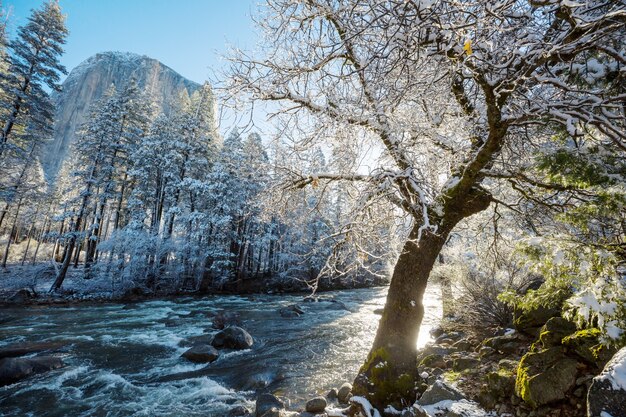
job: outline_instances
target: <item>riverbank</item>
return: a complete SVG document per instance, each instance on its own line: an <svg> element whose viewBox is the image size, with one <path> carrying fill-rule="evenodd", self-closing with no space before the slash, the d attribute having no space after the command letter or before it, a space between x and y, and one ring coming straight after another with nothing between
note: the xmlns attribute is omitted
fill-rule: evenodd
<svg viewBox="0 0 626 417"><path fill-rule="evenodd" d="M307 286L304 281L294 280L298 284L285 285L269 280L252 283L253 280L244 281L244 285L231 284L218 287L209 287L201 291L163 288L149 289L142 285L135 285L132 281L122 284L113 282L106 277L96 277L85 280L82 268L70 268L61 290L51 293L50 288L54 280L56 271L52 262L31 266L11 265L9 269L0 270L0 305L65 305L81 303L133 302L148 300L171 299L179 297L202 297L208 295L233 295L278 294L311 295L312 289ZM322 285L316 289L316 294L342 290L383 287L382 283L378 282L366 285L362 282L355 282L350 285L338 281L335 285Z"/></svg>

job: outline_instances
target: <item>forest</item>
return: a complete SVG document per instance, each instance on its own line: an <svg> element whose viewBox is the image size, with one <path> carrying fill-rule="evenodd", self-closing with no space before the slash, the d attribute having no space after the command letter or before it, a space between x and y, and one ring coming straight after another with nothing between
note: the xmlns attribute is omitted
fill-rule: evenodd
<svg viewBox="0 0 626 417"><path fill-rule="evenodd" d="M165 104L135 78L111 87L90 105L57 172L52 175L46 165L65 69L60 62L68 32L59 2L45 2L11 40L5 25L0 37L0 195L1 295L18 318L21 305L74 301L139 302L155 314L162 301L171 311L154 322L169 327L206 313L213 321L212 339L186 345L182 357L211 365L157 377L158 384L182 380L226 383L244 397L197 415L195 407L180 415L331 416L406 416L626 417L626 3L622 0L505 0L494 2L443 0L265 0L253 19L261 35L255 50L232 48L222 78L168 96ZM296 347L306 327L312 355L328 373L324 379L289 352L267 359L256 345L275 342L279 331ZM224 109L253 121L260 105L268 109L266 130L245 122L223 134L219 116ZM251 372L255 360L273 376L259 385L231 381L237 369ZM249 359L227 356L240 349L251 349ZM272 360L284 361L285 373L273 373ZM15 416L26 409L7 400ZM328 346L356 351L344 357ZM171 404L153 415L171 415ZM143 415L124 410L110 415ZM331 325L333 337L321 330Z"/></svg>
<svg viewBox="0 0 626 417"><path fill-rule="evenodd" d="M67 72L58 62L66 32L60 12L52 7L34 13L32 23L22 29L16 39L5 45L5 119L3 135L0 227L3 247L1 267L8 271L14 266L54 264L56 278L51 290L59 291L68 272L77 271L86 279L105 277L109 287L116 297L133 290L166 294L189 291L226 290L242 292L265 288L301 290L324 285L327 289L385 282L388 257L380 246L364 242L362 251L372 255L356 266L345 263L338 251L329 265L326 261L345 234L340 230L356 201L338 187L300 191L292 202L278 202L275 190L289 164L295 163L308 172L324 171L327 161L320 147L298 157L297 162L278 144L270 148L257 133L240 133L236 128L223 140L217 130L214 92L208 82L191 94L184 88L176 97L168 97L168 113L160 112L149 92L141 89L133 79L118 88L112 84L101 98L92 104L58 173L50 178L41 162L54 121L54 101L45 90L60 91L59 78ZM382 229L372 232L383 238L391 233Z"/></svg>

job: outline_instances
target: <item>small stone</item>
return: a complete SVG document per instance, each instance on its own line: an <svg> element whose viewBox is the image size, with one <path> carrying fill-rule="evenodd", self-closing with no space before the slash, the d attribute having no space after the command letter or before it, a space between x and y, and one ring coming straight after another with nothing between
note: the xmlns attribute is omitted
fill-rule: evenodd
<svg viewBox="0 0 626 417"><path fill-rule="evenodd" d="M485 358L495 353L497 351L496 350L490 347L486 346L482 346L479 350L478 353L481 358Z"/></svg>
<svg viewBox="0 0 626 417"><path fill-rule="evenodd" d="M439 354L431 354L422 359L419 365L424 367L435 368L446 368L446 363L443 356Z"/></svg>
<svg viewBox="0 0 626 417"><path fill-rule="evenodd" d="M312 413L323 413L327 405L327 402L325 398L320 396L307 401L305 408L306 411Z"/></svg>
<svg viewBox="0 0 626 417"><path fill-rule="evenodd" d="M594 375L586 375L576 379L576 386L589 385L593 379L594 377Z"/></svg>
<svg viewBox="0 0 626 417"><path fill-rule="evenodd" d="M437 403L446 400L451 400L456 401L464 399L463 395L455 388L441 381L437 381L424 392L418 401L419 405L428 405Z"/></svg>
<svg viewBox="0 0 626 417"><path fill-rule="evenodd" d="M472 346L472 344L467 340L465 338L454 343L452 346L454 348L458 351L467 351L471 350Z"/></svg>
<svg viewBox="0 0 626 417"><path fill-rule="evenodd" d="M285 408L284 402L279 399L275 396L271 394L266 393L259 396L256 401L256 408L255 417L267 417L272 415L272 413L276 413L277 416L280 410Z"/></svg>
<svg viewBox="0 0 626 417"><path fill-rule="evenodd" d="M338 392L336 388L332 388L327 394L326 396L327 398L332 400L337 399L338 395Z"/></svg>
<svg viewBox="0 0 626 417"><path fill-rule="evenodd" d="M349 383L345 383L339 388L338 392L337 397L340 403L347 403L349 398L351 395L352 385Z"/></svg>
<svg viewBox="0 0 626 417"><path fill-rule="evenodd" d="M480 362L478 359L470 357L462 357L454 359L452 366L453 370L459 372L468 369L476 367Z"/></svg>

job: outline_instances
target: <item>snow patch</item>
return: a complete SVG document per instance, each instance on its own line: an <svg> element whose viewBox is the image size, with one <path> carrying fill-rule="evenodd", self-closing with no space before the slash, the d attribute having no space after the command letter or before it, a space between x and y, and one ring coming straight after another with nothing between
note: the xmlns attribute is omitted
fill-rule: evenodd
<svg viewBox="0 0 626 417"><path fill-rule="evenodd" d="M610 382L614 390L621 390L626 391L626 348L623 348L617 352L602 372L596 379L601 381L605 380Z"/></svg>
<svg viewBox="0 0 626 417"><path fill-rule="evenodd" d="M378 410L377 410L372 406L368 400L363 397L358 396L354 396L351 398L351 402L358 404L362 407L363 412L365 413L365 417L381 417L381 416Z"/></svg>

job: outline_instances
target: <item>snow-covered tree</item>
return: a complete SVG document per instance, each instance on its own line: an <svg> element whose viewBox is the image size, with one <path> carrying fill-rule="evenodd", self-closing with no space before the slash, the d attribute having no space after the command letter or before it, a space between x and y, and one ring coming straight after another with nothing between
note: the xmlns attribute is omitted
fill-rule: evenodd
<svg viewBox="0 0 626 417"><path fill-rule="evenodd" d="M338 170L311 175L301 173L292 180L302 185L339 180L364 183L362 203L384 198L410 220L412 225L393 272L386 305L372 349L355 382L354 393L369 397L378 408L397 401L413 401L416 376L416 340L424 312L422 299L431 270L447 238L461 220L487 209L507 182L503 177L524 169L519 153L540 145L559 130L574 138L586 130L622 153L625 147L623 96L619 91L624 52L623 40L626 15L622 2L608 1L569 2L545 1L462 2L450 1L360 1L338 2L323 0L300 1L270 0L265 25L264 53L253 58L240 53L234 57L231 94L238 96L247 94L256 99L285 103L281 111L287 126L300 133L296 150L329 138L348 144L371 145L379 154L371 158L368 171ZM581 88L571 70L594 67L589 76L602 73L611 85L604 89Z"/></svg>
<svg viewBox="0 0 626 417"><path fill-rule="evenodd" d="M7 113L3 112L2 129L0 133L0 158L7 158L6 153L18 154L28 152L29 142L46 139L38 136L51 131L53 111L50 99L44 88L59 90L60 75L67 72L59 62L59 58L63 51L62 47L68 32L65 26L65 19L57 2L52 0L43 4L41 9L33 10L25 26L18 28L17 38L10 42L10 66L6 77L3 81L4 96L1 105ZM37 137L29 136L25 138L19 126L31 128L39 133Z"/></svg>

